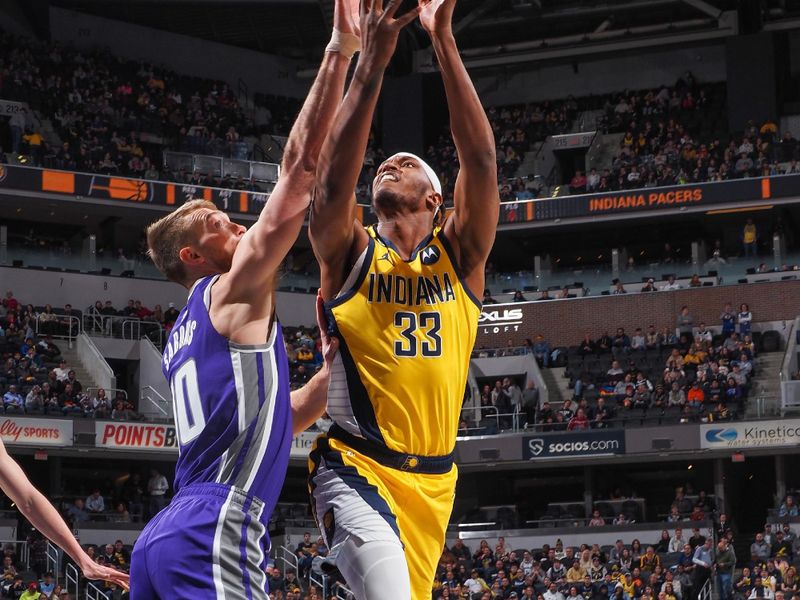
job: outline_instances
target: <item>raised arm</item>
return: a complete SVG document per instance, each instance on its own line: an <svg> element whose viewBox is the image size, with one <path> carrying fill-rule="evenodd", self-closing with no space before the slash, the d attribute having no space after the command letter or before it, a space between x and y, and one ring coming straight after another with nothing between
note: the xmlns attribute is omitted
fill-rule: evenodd
<svg viewBox="0 0 800 600"><path fill-rule="evenodd" d="M16 505L19 510L33 526L67 553L81 569L88 579L112 581L128 590L129 576L126 574L96 563L85 553L60 515L45 497L35 489L18 464L8 454L1 440L0 442L0 488Z"/></svg>
<svg viewBox="0 0 800 600"><path fill-rule="evenodd" d="M385 69L394 53L400 30L417 16L419 9L415 9L395 20L394 16L402 0L391 0L384 10L382 0L363 0L360 9L360 21L362 36L362 52L350 86L321 152L317 172L317 185L310 217L310 235L313 248L321 267L321 290L326 301L336 295L345 278L351 256L367 244L367 235L355 219L356 202L354 192L362 166L374 112L381 88Z"/></svg>
<svg viewBox="0 0 800 600"><path fill-rule="evenodd" d="M322 368L304 387L291 393L291 401L293 424L293 434L296 435L308 428L325 412L327 401L328 384L330 379L330 371L332 363L338 349L338 339L328 335L328 324L324 312L324 306L321 294L318 293L316 307L317 321L320 331L324 361Z"/></svg>
<svg viewBox="0 0 800 600"><path fill-rule="evenodd" d="M454 199L455 213L446 225L445 232L453 245L468 286L479 296L483 293L484 267L494 241L499 213L499 203L495 143L492 129L473 84L460 57L452 29L452 18L456 0L421 0L422 11L419 19L430 36L442 75L449 108L451 129L461 169L456 180Z"/></svg>
<svg viewBox="0 0 800 600"><path fill-rule="evenodd" d="M257 300L266 297L279 266L296 240L307 212L315 182L319 154L341 101L350 60L358 44L357 31L354 14L359 0L335 0L334 32L317 76L290 133L285 147L280 178L256 223L243 237L234 255L226 286L230 293L227 297L228 302Z"/></svg>

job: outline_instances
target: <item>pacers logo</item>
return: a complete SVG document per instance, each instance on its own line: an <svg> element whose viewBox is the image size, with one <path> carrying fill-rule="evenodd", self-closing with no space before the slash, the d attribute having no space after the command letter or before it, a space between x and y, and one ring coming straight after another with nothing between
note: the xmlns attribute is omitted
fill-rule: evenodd
<svg viewBox="0 0 800 600"><path fill-rule="evenodd" d="M6 167L2 164L0 164L0 182L4 181L6 179L7 175L8 172Z"/></svg>
<svg viewBox="0 0 800 600"><path fill-rule="evenodd" d="M405 460L401 468L403 470L407 471L411 471L415 469L419 466L419 459L412 456L408 456Z"/></svg>
<svg viewBox="0 0 800 600"><path fill-rule="evenodd" d="M428 265L432 265L436 263L440 258L440 253L439 249L435 246L430 246L421 251L421 260L423 264Z"/></svg>

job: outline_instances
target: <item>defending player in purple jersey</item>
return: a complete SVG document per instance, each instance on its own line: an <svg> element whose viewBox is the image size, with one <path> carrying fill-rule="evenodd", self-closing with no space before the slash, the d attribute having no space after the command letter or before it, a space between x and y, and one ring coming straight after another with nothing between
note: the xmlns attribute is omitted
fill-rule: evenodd
<svg viewBox="0 0 800 600"><path fill-rule="evenodd" d="M275 316L275 283L279 266L296 239L312 196L319 152L342 98L349 61L360 44L353 14L357 15L357 0L335 0L334 32L317 77L286 143L280 179L254 226L246 230L209 202L193 200L147 228L149 255L165 276L190 290L187 304L176 322L164 350L163 369L171 387L180 452L175 483L177 493L171 504L147 525L134 548L131 569L131 599L136 600L167 598L266 600L264 564L269 545L265 528L284 482L292 434L303 431L324 412L327 389L327 366L337 343L324 337L326 365L306 386L290 395L287 360L280 325Z"/></svg>

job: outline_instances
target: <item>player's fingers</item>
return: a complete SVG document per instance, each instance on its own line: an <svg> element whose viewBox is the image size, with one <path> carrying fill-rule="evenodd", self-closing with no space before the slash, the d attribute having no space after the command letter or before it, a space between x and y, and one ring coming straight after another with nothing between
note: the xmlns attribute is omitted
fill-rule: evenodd
<svg viewBox="0 0 800 600"><path fill-rule="evenodd" d="M396 19L395 23L401 28L406 26L418 17L421 12L423 8L422 6L417 6L406 13L400 17Z"/></svg>
<svg viewBox="0 0 800 600"><path fill-rule="evenodd" d="M328 329L328 325L327 318L325 313L324 302L322 297L321 292L318 291L316 301L316 313L317 323L320 329L321 335L325 335Z"/></svg>
<svg viewBox="0 0 800 600"><path fill-rule="evenodd" d="M403 0L391 0L385 8L385 15L389 18L393 18L395 14L399 8Z"/></svg>
<svg viewBox="0 0 800 600"><path fill-rule="evenodd" d="M371 9L371 0L360 0L359 7L359 16L363 16L368 13Z"/></svg>

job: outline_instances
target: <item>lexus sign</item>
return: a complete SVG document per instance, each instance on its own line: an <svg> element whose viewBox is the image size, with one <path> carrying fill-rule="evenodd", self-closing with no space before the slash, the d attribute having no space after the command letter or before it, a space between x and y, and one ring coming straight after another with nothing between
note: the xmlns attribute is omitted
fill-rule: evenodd
<svg viewBox="0 0 800 600"><path fill-rule="evenodd" d="M549 458L587 456L592 456L614 454L621 454L625 452L625 439L623 430L611 429L602 429L579 432L545 433L534 436L523 436L523 459L530 460Z"/></svg>
<svg viewBox="0 0 800 600"><path fill-rule="evenodd" d="M700 447L706 449L715 449L726 448L735 449L784 446L793 446L800 443L800 419L783 419L781 420L753 421L743 423L731 422L717 423L700 426Z"/></svg>
<svg viewBox="0 0 800 600"><path fill-rule="evenodd" d="M498 308L493 307L483 309L479 318L479 330L484 334L494 334L516 332L523 321L523 310L520 308Z"/></svg>

